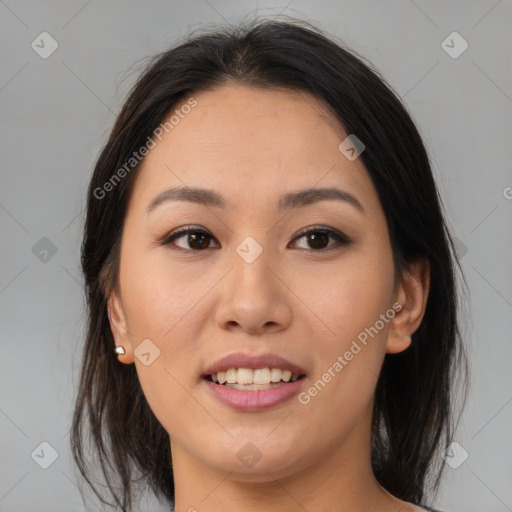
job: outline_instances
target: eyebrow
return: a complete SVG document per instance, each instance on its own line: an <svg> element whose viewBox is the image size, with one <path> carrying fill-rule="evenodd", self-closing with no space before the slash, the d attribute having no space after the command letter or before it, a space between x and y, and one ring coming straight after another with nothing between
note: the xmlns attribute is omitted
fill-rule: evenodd
<svg viewBox="0 0 512 512"><path fill-rule="evenodd" d="M318 202L326 200L335 200L344 202L350 204L362 214L366 214L365 210L359 200L354 196L348 192L334 187L328 188L314 188L301 190L284 194L279 197L277 205L279 212L301 207L305 207ZM148 214L164 203L170 201L183 201L218 208L227 208L227 203L221 194L213 190L194 187L178 186L163 191L156 196L149 204L146 208L146 213Z"/></svg>

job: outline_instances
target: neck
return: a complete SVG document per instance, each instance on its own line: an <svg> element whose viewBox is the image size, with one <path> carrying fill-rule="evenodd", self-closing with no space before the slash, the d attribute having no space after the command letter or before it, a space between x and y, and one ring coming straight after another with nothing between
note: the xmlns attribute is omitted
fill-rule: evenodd
<svg viewBox="0 0 512 512"><path fill-rule="evenodd" d="M276 473L266 467L248 474L237 473L230 468L214 468L191 456L185 448L175 441L171 441L174 476L176 512L241 512L260 512L263 508L267 512L296 512L302 510L349 512L360 512L370 510L389 512L399 510L403 511L416 510L392 496L379 485L373 473L370 455L370 441L361 432L369 432L369 428L355 428L340 448L329 447L309 460L300 463L301 469L289 469Z"/></svg>

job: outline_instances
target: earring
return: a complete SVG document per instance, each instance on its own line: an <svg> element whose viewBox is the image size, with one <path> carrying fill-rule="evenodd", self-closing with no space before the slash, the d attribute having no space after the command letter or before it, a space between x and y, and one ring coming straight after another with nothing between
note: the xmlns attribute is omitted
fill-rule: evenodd
<svg viewBox="0 0 512 512"><path fill-rule="evenodd" d="M119 346L115 348L115 353L118 355L123 355L125 354L125 350L124 347L120 346Z"/></svg>

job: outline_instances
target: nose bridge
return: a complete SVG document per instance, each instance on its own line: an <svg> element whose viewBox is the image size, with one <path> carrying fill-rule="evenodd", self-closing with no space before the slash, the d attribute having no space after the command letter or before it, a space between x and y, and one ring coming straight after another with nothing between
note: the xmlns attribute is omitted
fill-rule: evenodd
<svg viewBox="0 0 512 512"><path fill-rule="evenodd" d="M232 258L234 285L244 293L252 290L252 295L257 294L261 296L272 295L268 292L275 291L275 278L268 267L272 265L272 248L268 246L267 238L263 239L263 235L247 235L235 248Z"/></svg>
<svg viewBox="0 0 512 512"><path fill-rule="evenodd" d="M233 245L234 249L230 263L234 267L232 271L233 279L241 286L252 288L262 296L266 295L269 302L277 295L283 293L282 286L273 271L279 273L283 262L279 257L280 253L279 244L283 243L280 239L280 221L276 221L275 210L266 203L268 193L262 194L255 192L252 197L245 196L243 201L237 204L238 214L235 221L231 224Z"/></svg>
<svg viewBox="0 0 512 512"><path fill-rule="evenodd" d="M271 268L280 266L275 260L273 248L265 247L268 242L262 241L263 235L248 235L235 247L230 262L231 270L220 291L219 297L220 303L217 312L217 322L223 329L236 324L245 331L257 332L269 326L282 328L289 323L291 315L285 291ZM259 242L256 237L260 238Z"/></svg>

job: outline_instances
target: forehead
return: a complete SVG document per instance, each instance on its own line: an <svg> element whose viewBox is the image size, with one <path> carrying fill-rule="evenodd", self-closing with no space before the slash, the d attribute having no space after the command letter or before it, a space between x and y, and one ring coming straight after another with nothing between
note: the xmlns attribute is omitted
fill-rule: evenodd
<svg viewBox="0 0 512 512"><path fill-rule="evenodd" d="M190 95L196 103L193 108L182 108L190 98L175 106L166 118L174 115L172 128L162 133L161 140L154 138L155 146L143 160L135 186L149 201L149 196L170 185L200 186L217 190L229 197L245 191L243 201L272 200L274 193L318 186L345 185L352 193L366 196L373 193L371 181L360 159L350 161L339 151L338 146L347 136L341 124L322 102L306 92L271 88L266 89L228 84Z"/></svg>
<svg viewBox="0 0 512 512"><path fill-rule="evenodd" d="M343 129L334 116L320 101L305 92L282 89L266 89L229 84L194 95L198 105L173 130L174 137L171 143L174 147L179 146L182 153L193 156L214 152L219 155L225 153L227 158L248 161L263 161L267 163L278 156L290 158L295 154L303 158L307 154L311 154L311 159L318 158L318 150L328 150L330 144L335 146L331 150L338 148L336 143L343 133ZM259 153L263 145L266 149L265 154ZM320 140L324 140L323 149L319 145Z"/></svg>

